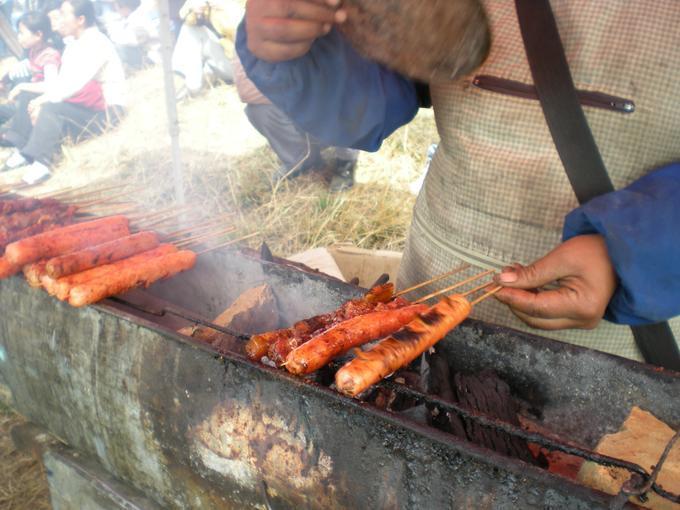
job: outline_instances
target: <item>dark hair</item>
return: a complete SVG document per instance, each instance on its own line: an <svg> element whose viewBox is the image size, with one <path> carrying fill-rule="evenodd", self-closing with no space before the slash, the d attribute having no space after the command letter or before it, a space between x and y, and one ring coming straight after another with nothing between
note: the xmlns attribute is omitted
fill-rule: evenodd
<svg viewBox="0 0 680 510"><path fill-rule="evenodd" d="M43 40L47 40L51 36L52 32L50 21L47 15L38 11L28 11L21 16L18 21L18 24L23 24L30 32L35 33L39 32L43 35Z"/></svg>
<svg viewBox="0 0 680 510"><path fill-rule="evenodd" d="M121 7L125 7L132 11L136 10L141 4L141 0L116 0L116 3Z"/></svg>
<svg viewBox="0 0 680 510"><path fill-rule="evenodd" d="M41 11L47 15L48 13L52 11L59 10L63 0L47 0L43 2L43 3Z"/></svg>
<svg viewBox="0 0 680 510"><path fill-rule="evenodd" d="M23 24L28 30L34 34L38 32L42 34L42 40L48 45L61 49L62 45L61 38L52 31L50 19L45 12L37 11L28 11L21 16L18 21L18 24Z"/></svg>
<svg viewBox="0 0 680 510"><path fill-rule="evenodd" d="M73 8L74 14L77 17L83 16L85 19L85 26L87 27L96 26L97 24L96 14L94 5L91 0L63 0L62 4L67 2L70 3Z"/></svg>

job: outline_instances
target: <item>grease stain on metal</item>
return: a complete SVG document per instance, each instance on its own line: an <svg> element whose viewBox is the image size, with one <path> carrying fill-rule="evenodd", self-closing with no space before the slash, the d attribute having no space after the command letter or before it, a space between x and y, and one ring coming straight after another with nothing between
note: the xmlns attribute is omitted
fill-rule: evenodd
<svg viewBox="0 0 680 510"><path fill-rule="evenodd" d="M289 488L298 493L312 493L332 505L336 489L332 482L333 466L332 458L311 441L304 433L304 428L294 421L278 414L258 410L257 406L250 406L237 402L231 402L228 406L224 404L217 405L210 415L189 433L194 449L205 466L235 481L240 485L254 489L259 488L262 479L266 480L270 495L284 495ZM321 487L324 494L319 494Z"/></svg>

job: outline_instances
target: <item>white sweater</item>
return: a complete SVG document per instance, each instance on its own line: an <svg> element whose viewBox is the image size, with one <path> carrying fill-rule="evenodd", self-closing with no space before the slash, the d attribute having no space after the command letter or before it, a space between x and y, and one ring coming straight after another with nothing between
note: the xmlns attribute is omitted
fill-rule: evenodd
<svg viewBox="0 0 680 510"><path fill-rule="evenodd" d="M73 39L68 42L62 56L62 63L54 85L46 94L51 102L61 102L71 97L81 90L90 80L97 80L101 85L104 98L107 108L114 105L125 106L126 87L123 66L112 42L101 32L95 27L88 27L78 39Z"/></svg>

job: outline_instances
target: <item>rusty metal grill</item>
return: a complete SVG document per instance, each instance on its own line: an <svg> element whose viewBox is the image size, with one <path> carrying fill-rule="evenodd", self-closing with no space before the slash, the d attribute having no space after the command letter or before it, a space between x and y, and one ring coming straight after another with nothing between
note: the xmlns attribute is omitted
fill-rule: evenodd
<svg viewBox="0 0 680 510"><path fill-rule="evenodd" d="M637 476L632 483L623 485L622 492L627 496L642 496L651 489L661 496L675 503L680 503L680 495L664 490L655 481L673 446L680 436L680 430L670 440L651 474L647 473L642 467L637 464L605 455L586 449L567 440L535 432L529 432L517 426L502 421L480 412L465 408L457 404L433 395L429 395L390 380L384 380L378 385L394 391L399 394L413 398L427 406L436 407L441 411L454 412L463 418L468 419L481 426L486 427L541 446L553 451L557 451L582 458L589 461L608 467L617 467L625 469Z"/></svg>
<svg viewBox="0 0 680 510"><path fill-rule="evenodd" d="M402 384L386 379L374 387L372 392L381 387L415 400L431 409L437 408L441 412L452 412L483 427L489 428L528 442L537 444L546 449L572 455L603 466L623 468L632 474L631 478L622 488L620 505L624 504L629 496L637 496L644 502L646 492L652 490L664 498L675 503L680 503L680 495L667 491L656 483L656 479L673 446L680 436L680 430L670 440L651 474L637 464L598 453L561 438L536 432L529 432L515 425L503 421L478 411L472 410L434 395L427 394ZM141 312L159 317L173 315L232 336L240 341L248 341L249 336L215 324L208 320L186 310L167 305L155 309L140 305L121 298L110 298L114 301Z"/></svg>

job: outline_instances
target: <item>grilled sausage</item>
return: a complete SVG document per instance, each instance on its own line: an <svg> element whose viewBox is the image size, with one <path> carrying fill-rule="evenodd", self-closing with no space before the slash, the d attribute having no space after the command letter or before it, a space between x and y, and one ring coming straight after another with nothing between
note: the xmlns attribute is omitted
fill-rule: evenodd
<svg viewBox="0 0 680 510"><path fill-rule="evenodd" d="M278 365L281 365L292 350L308 339L314 334L328 328L337 322L360 314L372 311L376 303L384 303L390 301L394 293L394 286L390 282L370 289L362 298L349 301L343 304L338 310L328 313L319 315L297 322L291 327L252 336L245 346L246 353L251 360L259 361L262 357L267 356Z"/></svg>
<svg viewBox="0 0 680 510"><path fill-rule="evenodd" d="M12 264L8 261L6 257L2 256L0 259L0 279L8 278L8 277L13 275L20 271L20 267Z"/></svg>
<svg viewBox="0 0 680 510"><path fill-rule="evenodd" d="M435 344L469 315L472 307L465 297L458 295L448 297L444 297L428 311L391 336L383 340L367 351L357 350L356 358L346 364L336 373L335 382L339 391L353 397L361 393L390 374L411 362Z"/></svg>
<svg viewBox="0 0 680 510"><path fill-rule="evenodd" d="M135 234L110 241L78 251L50 259L46 265L46 272L52 278L56 279L130 257L137 254L156 248L159 244L158 236L153 232L140 232Z"/></svg>
<svg viewBox="0 0 680 510"><path fill-rule="evenodd" d="M40 260L54 257L90 246L96 245L110 240L129 235L129 221L123 216L113 216L71 225L55 229L9 244L6 248L5 255L11 263L22 266Z"/></svg>
<svg viewBox="0 0 680 510"><path fill-rule="evenodd" d="M122 270L113 272L103 277L72 288L69 297L69 304L78 307L92 304L111 296L126 292L140 285L147 286L160 279L172 276L193 267L197 256L192 250L183 250L145 260L133 265L129 265Z"/></svg>
<svg viewBox="0 0 680 510"><path fill-rule="evenodd" d="M342 322L323 332L292 351L286 358L286 369L292 373L299 375L308 374L324 366L337 356L352 348L386 336L395 332L415 319L419 313L425 313L429 307L423 304L416 304L394 309L377 311L358 316Z"/></svg>
<svg viewBox="0 0 680 510"><path fill-rule="evenodd" d="M116 262L64 277L54 280L46 274L41 280L44 288L51 294L62 300L68 299L72 288L86 283L90 281L102 278L111 273L124 270L127 266L133 266L147 259L157 257L178 251L174 245L168 244L161 244L156 248Z"/></svg>
<svg viewBox="0 0 680 510"><path fill-rule="evenodd" d="M23 268L23 272L26 279L30 286L36 288L40 288L42 284L41 283L41 279L42 275L46 273L45 267L47 261L44 260L25 265Z"/></svg>

